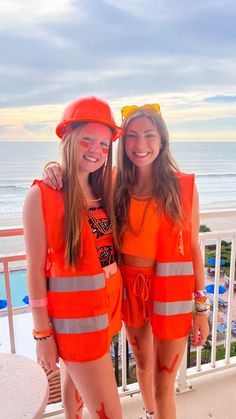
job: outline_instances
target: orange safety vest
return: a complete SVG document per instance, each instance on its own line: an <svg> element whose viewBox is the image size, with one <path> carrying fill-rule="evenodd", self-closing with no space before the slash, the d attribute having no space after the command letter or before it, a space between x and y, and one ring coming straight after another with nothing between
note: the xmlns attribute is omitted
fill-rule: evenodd
<svg viewBox="0 0 236 419"><path fill-rule="evenodd" d="M110 317L108 303L105 274L100 265L94 239L86 216L84 215L82 233L83 255L76 268L68 267L65 261L64 216L64 203L62 191L55 191L44 185L42 181L37 180L33 183L38 185L41 190L43 214L45 223L48 251L45 272L48 282L48 313L51 320L59 351L59 356L63 359L78 362L84 362L97 359L109 351L109 329Z"/></svg>
<svg viewBox="0 0 236 419"><path fill-rule="evenodd" d="M191 329L192 323L192 306L193 308L192 296L195 284L192 257L191 234L192 203L194 186L194 175L192 175L177 172L176 175L180 181L181 199L181 203L186 222L183 226L177 226L170 222L167 216L163 215L160 224L157 239L156 275L153 284L153 305L152 326L154 335L159 339L164 340L176 339L188 335Z"/></svg>

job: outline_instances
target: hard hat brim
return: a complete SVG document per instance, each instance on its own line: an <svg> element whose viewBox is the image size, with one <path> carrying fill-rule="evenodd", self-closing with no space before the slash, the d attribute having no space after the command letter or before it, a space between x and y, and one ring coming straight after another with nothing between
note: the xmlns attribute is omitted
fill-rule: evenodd
<svg viewBox="0 0 236 419"><path fill-rule="evenodd" d="M65 123L64 121L59 123L56 128L56 132L57 136L61 139L65 136L64 135L71 131L70 126L73 123L79 122L83 123L83 122L87 123L92 122L99 123L106 126L111 129L112 133L112 141L116 141L118 138L122 136L123 130L121 127L112 124L108 124L104 122L99 119L70 119L72 120L67 120Z"/></svg>

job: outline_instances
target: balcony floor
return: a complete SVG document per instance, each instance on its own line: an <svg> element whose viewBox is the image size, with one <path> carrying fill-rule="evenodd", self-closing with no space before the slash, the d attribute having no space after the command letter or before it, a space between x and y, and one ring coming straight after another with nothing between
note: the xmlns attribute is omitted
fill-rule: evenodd
<svg viewBox="0 0 236 419"><path fill-rule="evenodd" d="M207 419L211 418L218 419L234 419L236 416L236 369L234 366L233 368L205 375L191 380L191 384L194 386L195 390L180 394L176 396L177 414L177 419ZM124 419L138 419L142 412L142 402L140 394L135 394L131 397L129 396L121 398L123 415ZM54 419L64 419L64 415L59 415L57 416L53 416ZM88 414L85 410L83 417L83 419L90 419Z"/></svg>

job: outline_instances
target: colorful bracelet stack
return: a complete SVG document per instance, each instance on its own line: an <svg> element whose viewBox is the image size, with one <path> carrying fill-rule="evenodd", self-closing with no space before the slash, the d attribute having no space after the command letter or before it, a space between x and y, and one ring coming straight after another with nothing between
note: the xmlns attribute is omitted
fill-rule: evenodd
<svg viewBox="0 0 236 419"><path fill-rule="evenodd" d="M209 307L210 305L207 296L206 290L197 290L194 292L195 308L195 312L199 314L203 314L207 315L209 311Z"/></svg>
<svg viewBox="0 0 236 419"><path fill-rule="evenodd" d="M52 328L50 324L50 328L39 332L34 329L33 329L32 333L35 340L38 341L38 340L41 341L45 340L50 337L52 336Z"/></svg>

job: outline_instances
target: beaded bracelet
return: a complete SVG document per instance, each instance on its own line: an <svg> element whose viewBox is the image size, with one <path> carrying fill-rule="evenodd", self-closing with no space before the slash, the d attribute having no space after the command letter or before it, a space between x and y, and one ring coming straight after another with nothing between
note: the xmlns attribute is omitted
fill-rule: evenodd
<svg viewBox="0 0 236 419"><path fill-rule="evenodd" d="M199 314L203 314L207 315L209 311L210 304L208 299L206 290L205 289L203 290L195 290L194 294L195 306L195 312Z"/></svg>
<svg viewBox="0 0 236 419"><path fill-rule="evenodd" d="M204 301L206 302L201 302L195 301L195 312L197 313L204 314L208 314L209 310L210 303L209 305L208 300Z"/></svg>
<svg viewBox="0 0 236 419"><path fill-rule="evenodd" d="M49 335L43 338L40 338L33 336L34 338L34 340L39 341L44 341L52 336L52 334Z"/></svg>
<svg viewBox="0 0 236 419"><path fill-rule="evenodd" d="M33 336L36 340L39 339L43 339L51 336L52 334L52 328L50 324L50 328L39 332L34 329L33 330L32 332Z"/></svg>

